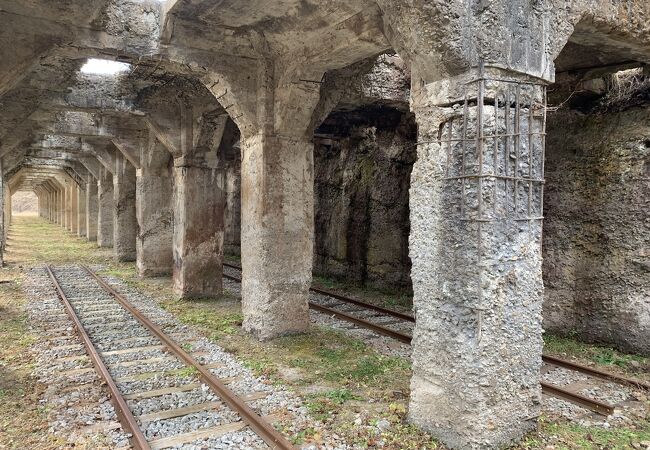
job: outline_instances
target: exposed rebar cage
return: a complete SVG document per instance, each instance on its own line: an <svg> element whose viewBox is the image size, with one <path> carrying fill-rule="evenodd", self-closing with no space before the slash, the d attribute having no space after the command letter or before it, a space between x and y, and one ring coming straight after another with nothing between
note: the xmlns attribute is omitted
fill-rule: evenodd
<svg viewBox="0 0 650 450"><path fill-rule="evenodd" d="M477 222L489 222L501 220L531 221L541 221L543 216L544 158L546 127L546 84L480 76L468 83L461 112L451 117L440 126L439 142L446 155L445 180L449 182L457 199L458 215L462 220Z"/></svg>

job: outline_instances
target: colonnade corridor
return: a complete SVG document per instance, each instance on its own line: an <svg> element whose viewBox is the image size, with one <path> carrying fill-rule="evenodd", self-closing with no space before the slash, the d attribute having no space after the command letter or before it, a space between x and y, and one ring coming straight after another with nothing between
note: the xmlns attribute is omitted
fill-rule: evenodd
<svg viewBox="0 0 650 450"><path fill-rule="evenodd" d="M315 448L326 444L338 448L373 448L378 441L386 449L442 449L447 448L407 422L410 373L409 346L323 315L312 313L312 327L304 334L280 338L270 342L260 342L243 331L239 284L224 278L224 294L218 297L178 300L173 290L171 277L139 278L135 262L116 262L111 249L103 248L37 216L14 215L7 239L5 265L0 274L0 448L68 448L72 445L89 448L113 447L110 431L102 429L102 414L85 422L69 410L62 416L54 401L62 401L55 389L55 374L47 370L42 359L47 348L57 344L44 339L44 331L30 323L29 318L39 318L39 300L29 293L37 288L27 281L47 263L62 269L79 263L88 264L103 276L151 299L153 305L170 314L211 343L231 355L263 385L279 391L273 407L287 414L275 426L295 444ZM545 397L539 431L528 433L516 448L641 448L650 437L650 426L640 410L632 408L609 417L608 425L593 426L590 422L599 420L596 415L580 413L581 409L553 398ZM545 353L583 363L603 370L650 381L648 359L618 352L608 348L580 343L576 340L547 336ZM389 292L363 288L319 277L315 283L322 287L406 312L405 300ZM72 422L64 435L48 425L61 416ZM96 408L94 387L86 393L85 414L90 414ZM238 265L237 257L226 256L227 263ZM66 398L70 405L76 405L77 399ZM578 413L579 421L568 419Z"/></svg>

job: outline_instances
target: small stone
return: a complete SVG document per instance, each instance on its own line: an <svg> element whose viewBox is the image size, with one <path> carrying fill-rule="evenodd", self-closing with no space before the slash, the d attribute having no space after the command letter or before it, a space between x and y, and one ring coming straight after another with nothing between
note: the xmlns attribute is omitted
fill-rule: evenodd
<svg viewBox="0 0 650 450"><path fill-rule="evenodd" d="M390 423L389 421L385 419L381 419L376 423L376 427L381 430L385 430L389 428L390 427Z"/></svg>

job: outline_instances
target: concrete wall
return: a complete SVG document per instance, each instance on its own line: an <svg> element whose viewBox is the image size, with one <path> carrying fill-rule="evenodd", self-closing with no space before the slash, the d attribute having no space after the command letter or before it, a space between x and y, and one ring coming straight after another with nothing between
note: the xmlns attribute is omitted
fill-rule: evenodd
<svg viewBox="0 0 650 450"><path fill-rule="evenodd" d="M347 136L337 140L317 140L315 148L315 196L316 200L314 270L316 274L341 278L362 284L391 289L410 289L410 259L408 255L409 219L409 197L410 177L415 156L415 126L410 115L386 108L368 115L352 127L338 132ZM349 114L339 114L327 120L325 128L354 122Z"/></svg>
<svg viewBox="0 0 650 450"><path fill-rule="evenodd" d="M650 355L650 105L624 111L585 115L577 112L550 114L546 164L544 259L543 273L545 286L544 329L560 334L575 333L582 339L613 344L624 350Z"/></svg>

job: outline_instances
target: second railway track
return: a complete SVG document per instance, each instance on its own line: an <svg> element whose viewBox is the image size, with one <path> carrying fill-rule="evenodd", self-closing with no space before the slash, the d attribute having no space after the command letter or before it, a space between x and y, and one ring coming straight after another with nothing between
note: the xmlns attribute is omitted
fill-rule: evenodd
<svg viewBox="0 0 650 450"><path fill-rule="evenodd" d="M265 392L252 392L239 396L226 385L236 380L229 378L219 378L212 372L220 367L220 363L204 363L200 354L191 354L102 279L85 266L57 269L48 266L46 269L71 320L96 370L107 386L118 417L124 429L132 435L131 442L135 449L149 449L180 448L249 428L257 435L259 441L246 443L245 448L294 449L293 445L272 427L273 416L263 417L246 403L265 397ZM202 421L212 425L200 428L183 428L183 419L203 414ZM179 424L177 433L161 432L158 422L176 420ZM177 376L182 375L182 382Z"/></svg>
<svg viewBox="0 0 650 450"><path fill-rule="evenodd" d="M412 315L371 304L319 288L311 287L311 291L318 295L318 300L310 300L309 305L311 309L370 330L409 345L411 344L413 327L416 318ZM550 368L555 367L581 373L589 377L645 390L650 390L650 383L624 377L548 355L543 355L542 360L546 367ZM609 404L577 393L547 382L541 381L542 389L544 393L573 403L597 413L606 416L614 413L614 405ZM242 282L239 277L224 273L224 277L237 282ZM243 270L239 266L227 263L223 266L238 271Z"/></svg>

